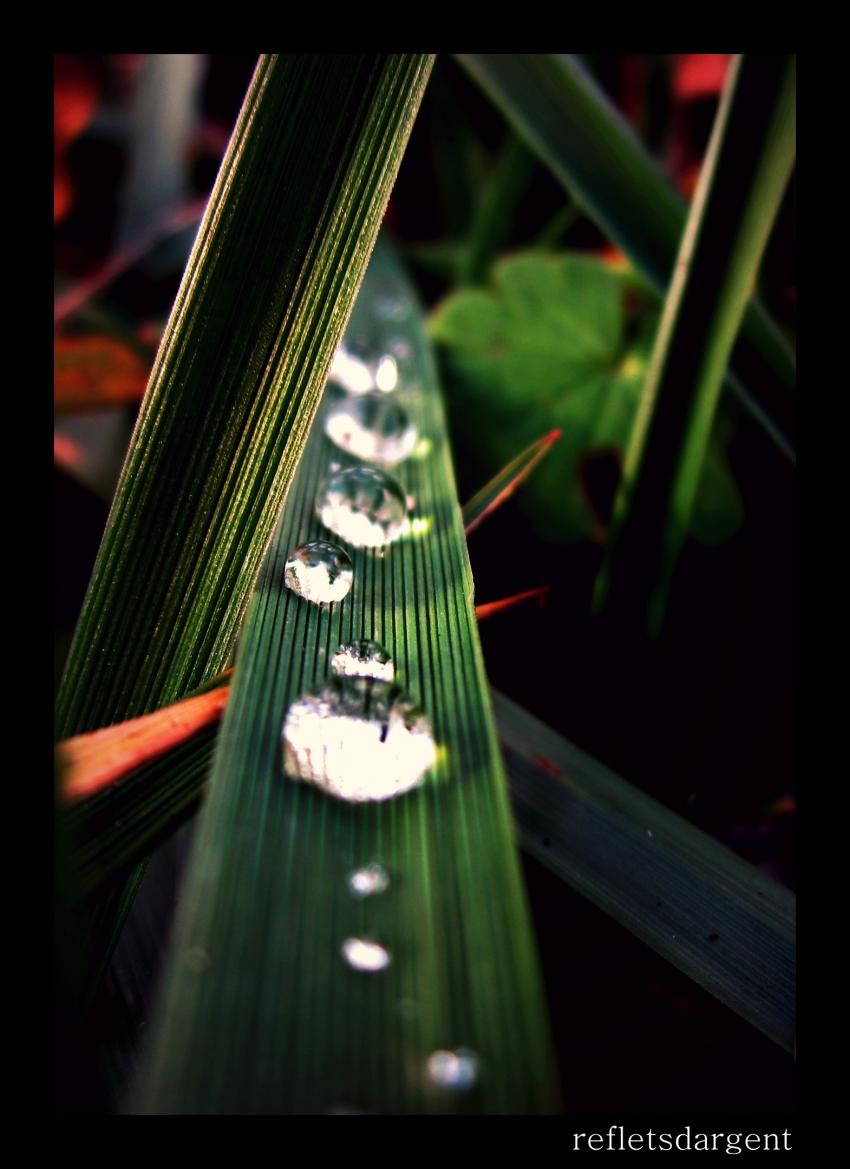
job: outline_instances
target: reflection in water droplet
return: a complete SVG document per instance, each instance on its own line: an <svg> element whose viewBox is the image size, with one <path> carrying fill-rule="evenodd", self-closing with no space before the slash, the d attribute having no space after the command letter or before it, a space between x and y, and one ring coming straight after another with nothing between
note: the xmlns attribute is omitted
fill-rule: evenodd
<svg viewBox="0 0 850 1169"><path fill-rule="evenodd" d="M391 799L417 786L435 759L435 747L429 722L410 697L395 685L369 678L333 676L319 689L301 696L289 707L282 731L285 771L291 778L313 784L330 795L352 802Z"/></svg>
<svg viewBox="0 0 850 1169"><path fill-rule="evenodd" d="M459 1048L453 1051L445 1050L434 1051L427 1059L427 1071L429 1078L433 1084L452 1092L464 1092L473 1087L478 1078L479 1060L475 1052L465 1048Z"/></svg>
<svg viewBox="0 0 850 1169"><path fill-rule="evenodd" d="M379 864L374 862L352 872L349 878L349 890L355 896L362 898L379 894L385 892L389 886L390 882L389 873Z"/></svg>
<svg viewBox="0 0 850 1169"><path fill-rule="evenodd" d="M381 547L392 542L402 535L406 514L404 493L396 481L384 472L368 467L353 467L330 475L320 492L316 502L316 513L323 524L338 536L356 547Z"/></svg>
<svg viewBox="0 0 850 1169"><path fill-rule="evenodd" d="M375 390L385 393L393 391L398 383L398 367L395 359L391 354L378 351L371 344L347 338L338 348L331 363L328 379L352 394L364 394Z"/></svg>
<svg viewBox="0 0 850 1169"><path fill-rule="evenodd" d="M285 566L284 584L300 597L317 604L341 601L348 593L353 584L353 565L347 553L336 545L323 541L313 541L300 546L290 553Z"/></svg>
<svg viewBox="0 0 850 1169"><path fill-rule="evenodd" d="M398 402L379 393L370 393L355 397L350 397L330 403L325 414L325 433L341 449L363 460L394 466L410 456L417 443L418 431L404 407Z"/></svg>
<svg viewBox="0 0 850 1169"><path fill-rule="evenodd" d="M395 670L394 663L385 649L375 640L361 639L340 646L332 658L332 670L339 675L370 677L387 681L393 681Z"/></svg>
<svg viewBox="0 0 850 1169"><path fill-rule="evenodd" d="M356 970L366 972L378 972L388 967L391 961L391 956L388 950L380 944L356 937L352 937L345 940L341 948L343 956L348 965Z"/></svg>

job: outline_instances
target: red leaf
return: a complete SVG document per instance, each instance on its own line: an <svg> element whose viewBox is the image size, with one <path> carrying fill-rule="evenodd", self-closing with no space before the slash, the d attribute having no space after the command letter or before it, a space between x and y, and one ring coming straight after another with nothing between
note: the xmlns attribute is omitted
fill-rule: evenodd
<svg viewBox="0 0 850 1169"><path fill-rule="evenodd" d="M527 599L539 597L542 606L549 592L549 586L544 586L529 590L495 601L475 606L476 618L480 621L511 608Z"/></svg>
<svg viewBox="0 0 850 1169"><path fill-rule="evenodd" d="M691 101L699 98L716 96L722 91L730 61L730 54L682 54L677 56L674 70L673 87L675 96L682 101Z"/></svg>
<svg viewBox="0 0 850 1169"><path fill-rule="evenodd" d="M112 407L140 400L144 394L150 370L147 364L132 350L116 339L103 336L57 337L55 343L55 363L54 408L57 413L64 414Z"/></svg>

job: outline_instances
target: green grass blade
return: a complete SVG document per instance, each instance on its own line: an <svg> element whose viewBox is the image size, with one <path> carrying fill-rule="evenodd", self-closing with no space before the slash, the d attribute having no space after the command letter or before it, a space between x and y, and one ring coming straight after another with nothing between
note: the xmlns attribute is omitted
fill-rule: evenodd
<svg viewBox="0 0 850 1169"><path fill-rule="evenodd" d="M457 57L530 147L662 297L666 293L687 213L686 204L575 56L548 54L464 54ZM740 337L731 361L737 379L728 382L735 394L743 387L742 401L758 420L771 419L770 436L779 431L783 451L790 445L794 409L787 394L795 385L795 360L786 340L757 300L747 306Z"/></svg>
<svg viewBox="0 0 850 1169"><path fill-rule="evenodd" d="M473 531L491 514L514 494L555 442L561 437L561 431L556 429L541 437L514 458L490 480L463 506L462 513L465 532L467 536Z"/></svg>
<svg viewBox="0 0 850 1169"><path fill-rule="evenodd" d="M261 57L223 164L162 342L122 474L57 700L57 735L63 737L140 714L177 699L226 665L247 598L310 426L329 363L362 276L433 60L425 55L305 55Z"/></svg>
<svg viewBox="0 0 850 1169"><path fill-rule="evenodd" d="M735 60L717 117L707 158L682 239L676 269L657 334L653 355L627 452L612 523L612 532L594 598L597 610L605 608L613 628L627 631L646 624L654 636L662 623L669 580L687 530L726 365L766 241L795 161L795 58L757 55Z"/></svg>
<svg viewBox="0 0 850 1169"><path fill-rule="evenodd" d="M396 471L404 490L415 498L416 524L381 556L353 549L355 585L343 602L319 608L282 587L283 565L292 547L324 533L313 513L317 490L337 452L316 425L264 565L241 638L232 695L222 728L177 922L140 1110L149 1113L252 1114L326 1112L341 1108L381 1113L550 1111L557 1105L542 989L512 834L510 811L472 606L472 582L434 366L418 313L396 326L413 353L414 377L407 403L426 443ZM382 804L352 805L283 778L279 731L290 702L329 675L329 655L350 637L373 636L391 651L400 678L432 720L439 756L423 787ZM424 1070L429 1052L461 1045L480 1056L481 1078L468 1094L449 1095L430 1086ZM343 938L371 932L392 951L392 964L377 975L347 969L339 952ZM354 900L346 884L353 868L377 860L391 873L389 891L365 901ZM411 294L391 259L377 254L356 310L369 314L371 284L406 298Z"/></svg>
<svg viewBox="0 0 850 1169"><path fill-rule="evenodd" d="M534 171L535 161L523 141L510 129L495 161L494 167L479 196L468 234L458 279L461 284L473 285L484 282L491 264L510 237L517 206L527 190Z"/></svg>
<svg viewBox="0 0 850 1169"><path fill-rule="evenodd" d="M795 897L790 891L611 772L494 689L494 707L508 771L519 840L525 850L717 998L785 1049L792 1050L795 1032Z"/></svg>
<svg viewBox="0 0 850 1169"><path fill-rule="evenodd" d="M65 809L75 894L83 900L96 894L149 858L156 848L168 840L197 808L209 772L218 731L218 724L202 729L185 742L145 765L137 768L106 789Z"/></svg>
<svg viewBox="0 0 850 1169"><path fill-rule="evenodd" d="M795 1028L795 896L720 844L601 765L496 690L490 691L508 774L518 840L523 849L729 1007L784 1048L791 1050ZM217 729L212 727L115 787L112 817L104 813L104 806L74 809L74 828L87 827L88 836L78 835L72 864L80 871L80 883L98 879L98 861L108 872L126 867L128 851L136 861L174 833L199 804L211 769ZM116 829L115 816L122 820L123 834Z"/></svg>

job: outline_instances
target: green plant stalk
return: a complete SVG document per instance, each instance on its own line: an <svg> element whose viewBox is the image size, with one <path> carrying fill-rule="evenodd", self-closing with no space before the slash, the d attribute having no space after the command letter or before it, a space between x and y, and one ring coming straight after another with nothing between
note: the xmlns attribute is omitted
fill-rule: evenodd
<svg viewBox="0 0 850 1169"><path fill-rule="evenodd" d="M313 417L331 358L359 286L431 67L429 55L323 55L261 57L220 171L160 348L119 484L60 689L56 733L61 738L147 712L175 700L224 667L233 646L241 615Z"/></svg>
<svg viewBox="0 0 850 1169"><path fill-rule="evenodd" d="M523 141L509 127L506 139L499 152L493 171L480 195L470 228L458 276L459 284L470 285L482 283L486 278L490 265L505 242L509 238L516 207L528 188L534 169L534 159Z"/></svg>
<svg viewBox="0 0 850 1169"><path fill-rule="evenodd" d="M154 365L71 648L57 700L56 733L60 739L136 716L176 701L227 666L247 599L306 439L332 357L362 278L434 59L427 55L304 55L261 57L228 147ZM99 902L83 908L77 934L86 950L90 1001L132 902L142 872L135 871L125 886L101 889Z"/></svg>
<svg viewBox="0 0 850 1169"><path fill-rule="evenodd" d="M787 1051L792 1051L795 1034L795 895L729 850L613 773L494 689L494 709L508 772L519 841L523 849L689 977Z"/></svg>
<svg viewBox="0 0 850 1169"><path fill-rule="evenodd" d="M795 1030L795 895L726 848L613 773L496 690L491 690L499 737L507 769L518 840L522 849L787 1051L792 1049ZM170 837L199 806L209 780L218 728L208 728L114 786L113 818L103 814L103 796L79 807L77 825L86 829L77 839L74 860L89 880L127 866L127 849L136 860ZM124 832L114 830L115 811L119 810Z"/></svg>
<svg viewBox="0 0 850 1169"><path fill-rule="evenodd" d="M662 297L666 294L687 212L686 204L575 56L548 54L458 55L458 59L541 160ZM795 384L795 360L786 340L756 299L747 304L740 336L732 356L730 387L760 423L769 418L768 432L785 454L793 448L788 436L793 427L793 406L788 397Z"/></svg>
<svg viewBox="0 0 850 1169"><path fill-rule="evenodd" d="M652 637L661 629L670 579L686 533L726 365L776 212L793 168L795 152L795 58L756 55L736 59L730 73L683 238L625 460L607 551L597 584L595 608L606 612L615 629L627 630L644 624Z"/></svg>
<svg viewBox="0 0 850 1169"><path fill-rule="evenodd" d="M284 564L293 546L327 535L315 515L314 503L331 460L346 460L316 425L262 572L241 638L234 679L188 873L139 1107L146 1114L233 1114L322 1113L341 1108L373 1113L546 1112L556 1108L551 1051L540 979L512 835L505 780L492 721L472 599L472 583L434 365L413 301L406 323L392 326L411 351L411 388L397 390L427 443L393 472L415 503L416 525L383 553L351 548L355 584L343 602L314 606L283 587ZM339 800L283 776L280 733L290 702L327 678L336 645L363 635L377 639L392 653L397 677L423 707L434 729L438 757L422 786L394 800L358 805ZM434 1049L468 1046L481 1056L481 1079L469 1093L448 1093L429 1081L426 1061ZM392 963L375 975L348 968L340 952L344 938L372 935L391 949ZM376 254L351 325L371 309L370 286L412 297L390 257ZM388 891L359 902L347 888L352 869L376 860L391 874Z"/></svg>

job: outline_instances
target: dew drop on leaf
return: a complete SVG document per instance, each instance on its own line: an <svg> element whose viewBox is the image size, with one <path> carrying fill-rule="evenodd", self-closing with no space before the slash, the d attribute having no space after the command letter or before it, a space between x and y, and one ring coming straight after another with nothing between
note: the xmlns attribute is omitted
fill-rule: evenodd
<svg viewBox="0 0 850 1169"><path fill-rule="evenodd" d="M350 874L348 883L350 892L359 899L383 893L388 889L390 882L389 875L384 867L374 862L355 870Z"/></svg>
<svg viewBox="0 0 850 1169"><path fill-rule="evenodd" d="M387 651L376 640L360 639L340 646L332 657L332 670L342 676L364 676L391 682L394 677L395 669L393 661Z"/></svg>
<svg viewBox="0 0 850 1169"><path fill-rule="evenodd" d="M316 501L316 513L323 524L337 536L356 547L368 547L379 548L391 543L403 534L407 512L404 493L399 485L391 476L374 468L364 467L353 467L332 474L321 488Z"/></svg>
<svg viewBox="0 0 850 1169"><path fill-rule="evenodd" d="M427 1061L427 1074L433 1084L448 1091L459 1093L470 1090L477 1081L479 1072L479 1062L477 1054L466 1047L453 1050L439 1050L432 1052Z"/></svg>
<svg viewBox="0 0 850 1169"><path fill-rule="evenodd" d="M346 397L330 403L325 415L324 425L326 434L340 449L365 461L378 463L387 466L395 466L410 456L418 442L418 430L411 420L406 409L398 402L380 393L370 393L355 397Z"/></svg>
<svg viewBox="0 0 850 1169"><path fill-rule="evenodd" d="M346 552L334 544L324 541L312 541L299 546L291 552L286 562L284 574L284 584L299 596L313 603L326 604L341 601L350 591L353 581L353 565Z"/></svg>
<svg viewBox="0 0 850 1169"><path fill-rule="evenodd" d="M356 970L364 972L379 972L389 966L391 961L391 956L388 950L378 943L359 937L350 937L343 942L342 949L343 958L350 967Z"/></svg>
<svg viewBox="0 0 850 1169"><path fill-rule="evenodd" d="M282 730L284 769L289 778L312 784L328 794L350 802L376 801L396 797L419 785L436 756L430 723L411 697L394 684L363 677L333 677L317 690L305 694L290 705Z"/></svg>

